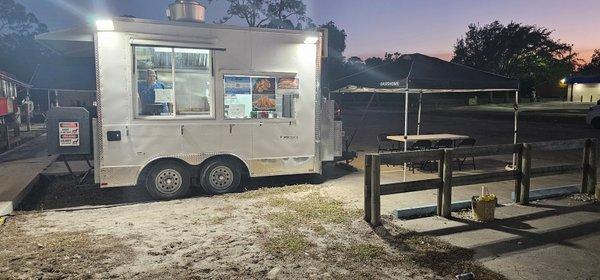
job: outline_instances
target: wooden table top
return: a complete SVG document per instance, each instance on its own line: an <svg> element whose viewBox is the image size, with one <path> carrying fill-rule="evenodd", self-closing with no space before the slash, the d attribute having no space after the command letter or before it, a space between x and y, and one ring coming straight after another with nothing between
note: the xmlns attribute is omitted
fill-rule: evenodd
<svg viewBox="0 0 600 280"><path fill-rule="evenodd" d="M459 140L466 139L470 138L471 137L465 135L447 134L424 134L420 135L409 135L407 136L407 140L408 142L412 142L420 140L428 140L435 141L443 139ZM405 142L404 135L389 135L391 136L387 136L387 139L400 142Z"/></svg>

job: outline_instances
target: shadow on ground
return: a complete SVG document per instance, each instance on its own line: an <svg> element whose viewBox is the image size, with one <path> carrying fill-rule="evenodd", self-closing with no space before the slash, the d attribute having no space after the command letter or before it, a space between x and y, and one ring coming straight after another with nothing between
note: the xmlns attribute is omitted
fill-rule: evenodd
<svg viewBox="0 0 600 280"><path fill-rule="evenodd" d="M88 176L85 182L79 184L79 177L69 176L52 176L44 177L34 188L19 206L18 211L36 211L67 208L85 207L86 209L152 202L156 200L149 196L145 189L141 187L100 188L97 184L93 184L93 175ZM243 191L250 191L265 188L274 188L302 184L319 184L351 174L352 172L330 165L325 165L323 175L305 175L283 176L247 179ZM193 187L190 193L186 199L202 196L207 196L200 187Z"/></svg>
<svg viewBox="0 0 600 280"><path fill-rule="evenodd" d="M528 206L542 210L538 212L499 219L489 223L480 223L472 220L461 218L453 218L451 219L464 224L460 226L424 231L419 233L434 236L445 236L483 229L489 229L514 235L517 237L479 245L471 249L478 251L477 258L480 259L519 252L536 248L552 244L562 245L572 247L578 246L569 241L586 236L600 234L600 220L579 223L575 225L556 228L547 231L539 232L532 232L533 227L526 222L530 221L553 217L564 216L579 212L600 213L600 209L597 203L588 204L564 206L547 204L533 204Z"/></svg>
<svg viewBox="0 0 600 280"><path fill-rule="evenodd" d="M375 229L376 234L394 250L400 254L402 258L402 262L408 262L432 270L439 275L456 275L471 272L478 276L478 279L506 279L501 275L492 271L477 263L472 262L475 251L455 246L428 235L407 230L391 222L384 221L384 225L376 228Z"/></svg>

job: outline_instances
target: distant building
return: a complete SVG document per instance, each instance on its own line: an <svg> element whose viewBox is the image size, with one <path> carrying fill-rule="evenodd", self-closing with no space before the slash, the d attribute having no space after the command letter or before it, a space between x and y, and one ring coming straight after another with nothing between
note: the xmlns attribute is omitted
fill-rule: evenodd
<svg viewBox="0 0 600 280"><path fill-rule="evenodd" d="M3 117L16 113L17 109L19 105L19 96L22 96L32 87L26 83L19 80L13 75L7 72L0 70L0 123L3 123L5 121Z"/></svg>
<svg viewBox="0 0 600 280"><path fill-rule="evenodd" d="M568 86L567 97L567 101L574 102L589 102L596 103L600 98L600 76L574 76L566 79L566 83Z"/></svg>
<svg viewBox="0 0 600 280"><path fill-rule="evenodd" d="M0 151L4 151L11 148L12 143L10 139L14 136L18 136L20 132L20 110L19 112L20 101L26 97L29 93L30 85L22 81L18 80L15 76L0 70ZM12 128L15 133L9 133Z"/></svg>

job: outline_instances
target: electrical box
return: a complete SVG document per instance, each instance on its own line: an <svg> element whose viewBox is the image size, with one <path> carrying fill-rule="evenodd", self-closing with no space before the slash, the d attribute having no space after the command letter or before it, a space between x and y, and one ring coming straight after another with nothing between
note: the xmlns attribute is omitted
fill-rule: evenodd
<svg viewBox="0 0 600 280"><path fill-rule="evenodd" d="M47 133L48 151L50 154L73 155L84 155L92 153L91 140L91 125L90 114L85 108L79 107L54 107L48 112L47 121Z"/></svg>

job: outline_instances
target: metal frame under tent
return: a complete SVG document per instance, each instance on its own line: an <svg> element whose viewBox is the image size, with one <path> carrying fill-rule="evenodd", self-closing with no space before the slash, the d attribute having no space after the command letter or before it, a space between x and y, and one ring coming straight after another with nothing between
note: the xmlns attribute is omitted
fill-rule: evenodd
<svg viewBox="0 0 600 280"><path fill-rule="evenodd" d="M514 141L516 145L518 138L518 122L519 84L518 80L432 57L421 54L420 53L402 55L399 59L366 69L337 80L333 88L338 88L331 93L344 93L373 94L365 108L365 115L371 104L375 94L405 94L404 107L404 151L407 151L409 100L409 94L419 94L419 99L417 123L417 135L420 135L421 122L422 98L423 94L459 94L483 92L514 92ZM356 131L351 136L351 142ZM361 121L365 120L363 115Z"/></svg>

